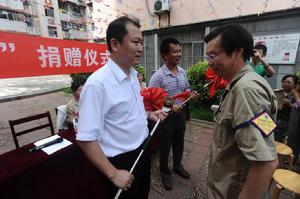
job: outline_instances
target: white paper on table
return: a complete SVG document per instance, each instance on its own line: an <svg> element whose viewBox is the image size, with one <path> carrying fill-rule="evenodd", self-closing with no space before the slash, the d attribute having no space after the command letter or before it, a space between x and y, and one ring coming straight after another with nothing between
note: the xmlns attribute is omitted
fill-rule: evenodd
<svg viewBox="0 0 300 199"><path fill-rule="evenodd" d="M53 154L55 152L72 144L71 142L65 139L63 139L63 141L59 143L54 144L44 148L42 150L49 155ZM46 143L51 141L55 139L60 137L59 135L55 135L50 137L49 137L38 141L34 143L35 146L39 146Z"/></svg>

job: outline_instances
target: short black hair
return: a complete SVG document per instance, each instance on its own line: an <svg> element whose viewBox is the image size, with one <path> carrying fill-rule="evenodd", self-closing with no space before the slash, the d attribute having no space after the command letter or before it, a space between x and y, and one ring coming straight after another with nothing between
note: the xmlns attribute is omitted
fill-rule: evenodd
<svg viewBox="0 0 300 199"><path fill-rule="evenodd" d="M255 49L261 49L262 51L264 56L266 56L267 51L267 47L263 44L261 43L259 43L255 45L254 48Z"/></svg>
<svg viewBox="0 0 300 199"><path fill-rule="evenodd" d="M108 27L106 31L106 38L108 49L111 53L112 51L111 45L110 43L111 39L115 38L119 43L122 43L123 39L128 32L126 25L129 23L131 23L137 27L140 28L139 20L135 18L130 18L127 16L123 16L116 19L109 24Z"/></svg>
<svg viewBox="0 0 300 199"><path fill-rule="evenodd" d="M71 84L71 89L73 93L75 93L79 87L84 85L86 81L86 79L82 78L77 78L73 80Z"/></svg>
<svg viewBox="0 0 300 199"><path fill-rule="evenodd" d="M207 43L215 38L220 35L221 42L221 46L228 55L231 55L236 49L243 48L244 50L242 55L244 60L245 61L249 60L251 56L253 53L253 38L251 34L242 26L238 24L233 24L231 25L230 25L219 27L215 29L207 35L205 36L204 41Z"/></svg>
<svg viewBox="0 0 300 199"><path fill-rule="evenodd" d="M285 81L287 78L291 77L293 79L295 87L298 83L298 77L296 75L288 74L286 75L282 78L281 82Z"/></svg>
<svg viewBox="0 0 300 199"><path fill-rule="evenodd" d="M161 42L160 49L161 56L163 57L163 55L167 54L171 51L170 50L169 44L174 44L178 45L177 44L181 45L179 41L177 39L173 38L167 38L165 39Z"/></svg>

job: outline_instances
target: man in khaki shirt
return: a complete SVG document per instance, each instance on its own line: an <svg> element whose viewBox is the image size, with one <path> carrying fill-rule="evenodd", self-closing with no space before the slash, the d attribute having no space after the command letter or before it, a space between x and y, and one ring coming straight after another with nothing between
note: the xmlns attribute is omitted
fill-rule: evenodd
<svg viewBox="0 0 300 199"><path fill-rule="evenodd" d="M209 167L208 184L208 194L209 198L218 199L233 199L238 198L240 199L253 198L257 199L264 198L267 192L270 181L278 163L273 134L262 130L249 121L265 111L274 119L277 111L277 102L274 94L268 83L264 79L254 72L252 68L245 62L250 59L253 49L253 38L249 32L239 25L229 25L229 26L217 28L204 38L207 44L206 53L209 65L214 71L217 74L229 82L229 84L225 90L219 109L216 113L215 119L217 124L214 136Z"/></svg>

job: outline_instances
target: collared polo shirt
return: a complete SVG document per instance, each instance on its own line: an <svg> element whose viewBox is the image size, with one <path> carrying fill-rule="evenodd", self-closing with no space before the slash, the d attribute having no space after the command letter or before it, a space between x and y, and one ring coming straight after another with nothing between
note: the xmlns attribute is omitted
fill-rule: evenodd
<svg viewBox="0 0 300 199"><path fill-rule="evenodd" d="M129 78L114 61L110 59L106 65L91 75L88 79L83 88L80 99L79 112L79 121L76 139L82 141L92 141L96 140L107 157L113 157L119 154L134 150L148 137L147 118L140 92L140 86L137 77L137 72L131 67Z"/></svg>
<svg viewBox="0 0 300 199"><path fill-rule="evenodd" d="M177 67L178 74L176 76L168 69L166 65L163 65L160 69L155 72L151 78L148 87L159 87L164 89L168 94L168 95L173 96L177 94L181 93L187 90L190 90L190 85L187 79L186 73L185 73L184 69L178 66ZM175 101L175 104L179 104L182 102L178 101Z"/></svg>

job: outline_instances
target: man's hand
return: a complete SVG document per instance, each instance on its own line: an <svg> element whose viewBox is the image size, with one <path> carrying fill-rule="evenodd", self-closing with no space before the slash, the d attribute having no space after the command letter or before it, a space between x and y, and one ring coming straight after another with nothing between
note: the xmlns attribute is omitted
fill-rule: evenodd
<svg viewBox="0 0 300 199"><path fill-rule="evenodd" d="M131 186L134 179L134 176L131 174L126 170L119 170L117 169L114 173L114 174L110 179L113 183L115 185L125 191L129 189Z"/></svg>
<svg viewBox="0 0 300 199"><path fill-rule="evenodd" d="M196 92L198 91L192 91L190 95L191 100L195 101L198 100L199 96L200 97L199 93Z"/></svg>
<svg viewBox="0 0 300 199"><path fill-rule="evenodd" d="M90 161L114 184L118 187L126 191L129 187L130 188L132 183L135 177L126 170L119 170L112 165L111 163L104 154L101 148L97 142L95 141L78 141L78 144L85 154Z"/></svg>
<svg viewBox="0 0 300 199"><path fill-rule="evenodd" d="M283 99L282 100L282 104L288 106L288 107L292 107L292 104L290 100L286 98L285 98Z"/></svg>
<svg viewBox="0 0 300 199"><path fill-rule="evenodd" d="M173 105L172 110L173 112L177 113L181 111L183 107L182 107L178 105Z"/></svg>
<svg viewBox="0 0 300 199"><path fill-rule="evenodd" d="M156 122L159 118L162 122L168 115L169 114L161 110L156 110L158 111L150 112L149 111L149 116L148 120L149 119Z"/></svg>

